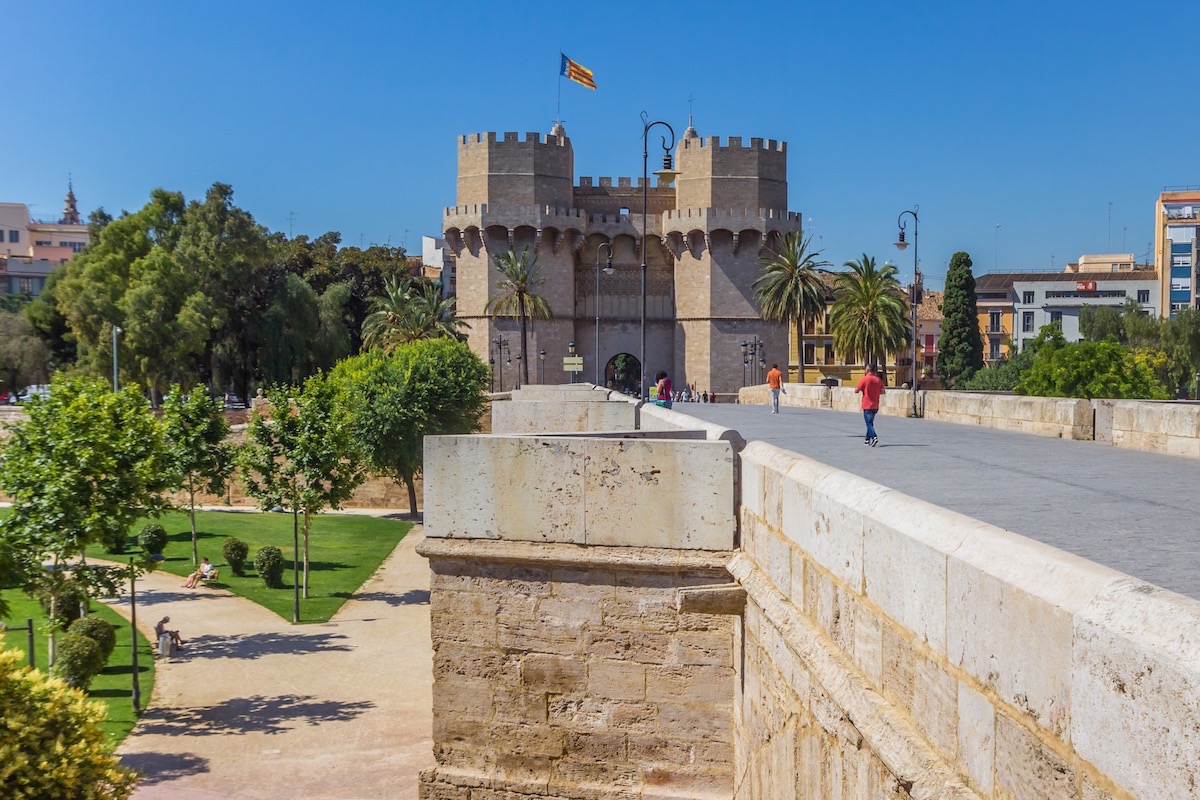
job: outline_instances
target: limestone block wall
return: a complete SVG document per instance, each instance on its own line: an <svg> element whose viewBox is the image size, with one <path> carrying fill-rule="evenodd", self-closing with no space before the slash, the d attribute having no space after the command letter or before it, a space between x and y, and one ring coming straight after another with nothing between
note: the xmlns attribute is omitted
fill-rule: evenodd
<svg viewBox="0 0 1200 800"><path fill-rule="evenodd" d="M1068 398L1052 398L941 391L918 391L917 405L926 419L1060 438L1091 440L1094 432L1092 401ZM861 408L861 396L855 395L853 388L810 385L785 384L787 395L781 395L781 405L858 412ZM880 414L906 416L911 412L912 396L910 390L891 388L881 398ZM740 403L769 404L769 391L765 385L742 388L739 393Z"/></svg>
<svg viewBox="0 0 1200 800"><path fill-rule="evenodd" d="M1200 604L1087 561L906 496L757 441L742 451L741 549L729 569L747 593L734 720L736 798L1063 798L1095 800L1195 798L1200 785Z"/></svg>
<svg viewBox="0 0 1200 800"><path fill-rule="evenodd" d="M1124 400L1095 400L1096 418L1096 441L1105 441L1115 446L1200 459L1200 405L1192 405Z"/></svg>
<svg viewBox="0 0 1200 800"><path fill-rule="evenodd" d="M492 428L494 433L502 434L532 433L545 431L562 432L600 431L631 431L636 429L636 405L609 402L605 399L596 402L581 401L571 399L498 403L492 406Z"/></svg>
<svg viewBox="0 0 1200 800"><path fill-rule="evenodd" d="M434 657L434 767L421 775L421 798L444 800L519 800L523 798L718 798L732 793L733 620L729 617L676 611L675 593L678 588L728 583L727 563L734 543L733 450L728 441L575 436L430 437L426 442L426 540L420 547L433 569L430 600Z"/></svg>

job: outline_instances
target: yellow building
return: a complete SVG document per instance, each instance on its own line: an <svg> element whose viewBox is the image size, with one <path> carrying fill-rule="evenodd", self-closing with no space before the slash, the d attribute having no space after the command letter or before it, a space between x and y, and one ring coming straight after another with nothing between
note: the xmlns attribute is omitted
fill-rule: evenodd
<svg viewBox="0 0 1200 800"><path fill-rule="evenodd" d="M1182 309L1197 307L1197 288L1195 274L1199 262L1197 248L1197 228L1200 224L1200 187L1189 187L1184 190L1162 192L1156 204L1155 245L1155 268L1159 277L1160 308L1163 315L1173 317Z"/></svg>
<svg viewBox="0 0 1200 800"><path fill-rule="evenodd" d="M984 364L990 365L1009 357L1013 331L1014 309L1013 282L1020 277L1020 273L987 273L976 278L977 313L983 345Z"/></svg>

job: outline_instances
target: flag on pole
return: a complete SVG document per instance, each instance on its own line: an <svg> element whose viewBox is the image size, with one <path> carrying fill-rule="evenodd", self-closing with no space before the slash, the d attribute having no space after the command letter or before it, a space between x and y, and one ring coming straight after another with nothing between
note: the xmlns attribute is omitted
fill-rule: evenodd
<svg viewBox="0 0 1200 800"><path fill-rule="evenodd" d="M587 88L594 90L597 88L593 73L592 71L572 60L566 56L562 54L560 75Z"/></svg>

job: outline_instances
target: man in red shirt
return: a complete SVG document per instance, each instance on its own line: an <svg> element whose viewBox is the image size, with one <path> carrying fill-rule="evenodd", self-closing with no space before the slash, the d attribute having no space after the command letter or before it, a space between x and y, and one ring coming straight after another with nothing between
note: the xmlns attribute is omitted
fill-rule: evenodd
<svg viewBox="0 0 1200 800"><path fill-rule="evenodd" d="M783 376L777 364L773 364L772 369L767 373L766 378L769 389L772 409L772 414L779 414L779 396L782 388Z"/></svg>
<svg viewBox="0 0 1200 800"><path fill-rule="evenodd" d="M873 447L878 445L878 439L873 423L879 409L880 398L884 391L882 381L876 374L876 369L874 365L868 365L866 373L856 386L855 393L862 394L862 406L866 429L864 444Z"/></svg>

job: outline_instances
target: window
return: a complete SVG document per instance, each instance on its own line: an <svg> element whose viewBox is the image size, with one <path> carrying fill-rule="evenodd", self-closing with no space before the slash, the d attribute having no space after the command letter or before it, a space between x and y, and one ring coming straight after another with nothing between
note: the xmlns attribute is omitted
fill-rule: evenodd
<svg viewBox="0 0 1200 800"><path fill-rule="evenodd" d="M1001 311L989 311L989 323L988 332L994 333L1001 332Z"/></svg>
<svg viewBox="0 0 1200 800"><path fill-rule="evenodd" d="M924 349L931 352L936 346L935 334L928 333L924 335Z"/></svg>
<svg viewBox="0 0 1200 800"><path fill-rule="evenodd" d="M1061 331L1062 325L1062 311L1050 311L1050 324L1057 326Z"/></svg>
<svg viewBox="0 0 1200 800"><path fill-rule="evenodd" d="M1034 291L1024 291L1022 294L1022 303L1026 305L1031 305L1035 302L1034 297Z"/></svg>
<svg viewBox="0 0 1200 800"><path fill-rule="evenodd" d="M804 356L805 364L815 364L815 344L810 343L805 345L804 352Z"/></svg>
<svg viewBox="0 0 1200 800"><path fill-rule="evenodd" d="M824 347L824 358L825 364L834 364L834 352L832 344L827 343Z"/></svg>
<svg viewBox="0 0 1200 800"><path fill-rule="evenodd" d="M994 361L999 360L1000 356L1000 341L992 339L989 344L989 360Z"/></svg>
<svg viewBox="0 0 1200 800"><path fill-rule="evenodd" d="M1148 303L1150 299L1150 290L1137 290L1137 302L1140 304Z"/></svg>
<svg viewBox="0 0 1200 800"><path fill-rule="evenodd" d="M26 277L22 277L20 280L20 293L25 294L32 294L32 282L30 278Z"/></svg>
<svg viewBox="0 0 1200 800"><path fill-rule="evenodd" d="M1030 311L1022 312L1022 332L1029 333L1034 332L1034 312Z"/></svg>
<svg viewBox="0 0 1200 800"><path fill-rule="evenodd" d="M35 246L47 246L45 247L51 246L51 241L43 240L38 240L34 242Z"/></svg>
<svg viewBox="0 0 1200 800"><path fill-rule="evenodd" d="M8 243L19 243L20 240L19 237L20 232L17 230L8 230Z"/></svg>

